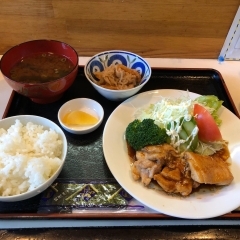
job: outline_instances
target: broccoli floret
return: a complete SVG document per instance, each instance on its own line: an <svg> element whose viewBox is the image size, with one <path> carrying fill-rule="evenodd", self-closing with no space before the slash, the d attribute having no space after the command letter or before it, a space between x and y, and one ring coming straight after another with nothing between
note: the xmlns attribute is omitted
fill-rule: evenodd
<svg viewBox="0 0 240 240"><path fill-rule="evenodd" d="M145 119L142 121L136 119L127 126L125 134L127 142L132 148L136 150L140 150L144 147L150 145L154 145L161 144L165 142L166 142L167 137L166 130L162 128L159 127L155 124L153 119Z"/></svg>

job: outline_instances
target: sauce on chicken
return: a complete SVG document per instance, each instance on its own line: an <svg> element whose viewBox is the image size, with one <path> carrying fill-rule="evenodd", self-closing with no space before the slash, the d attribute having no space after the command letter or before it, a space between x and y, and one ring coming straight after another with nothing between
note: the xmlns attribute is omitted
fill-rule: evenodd
<svg viewBox="0 0 240 240"><path fill-rule="evenodd" d="M151 182L156 181L159 186L167 193L176 193L182 196L187 196L191 194L193 190L204 184L227 185L232 182L233 178L226 161L230 155L227 147L220 151L210 156L205 156L191 152L178 153L171 145L167 144L160 144L162 145L147 146L139 151L134 151L128 144L128 153L132 163L131 168L132 176L134 180L139 181L147 188Z"/></svg>

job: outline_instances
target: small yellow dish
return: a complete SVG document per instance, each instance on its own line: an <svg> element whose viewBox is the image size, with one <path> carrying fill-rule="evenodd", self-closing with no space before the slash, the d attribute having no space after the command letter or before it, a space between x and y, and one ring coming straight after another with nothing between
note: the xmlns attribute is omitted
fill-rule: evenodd
<svg viewBox="0 0 240 240"><path fill-rule="evenodd" d="M67 102L59 109L58 114L58 119L62 127L67 131L74 134L86 134L91 132L97 129L101 124L104 116L104 112L102 106L97 102L91 99L85 98L76 98L78 99L74 99Z"/></svg>

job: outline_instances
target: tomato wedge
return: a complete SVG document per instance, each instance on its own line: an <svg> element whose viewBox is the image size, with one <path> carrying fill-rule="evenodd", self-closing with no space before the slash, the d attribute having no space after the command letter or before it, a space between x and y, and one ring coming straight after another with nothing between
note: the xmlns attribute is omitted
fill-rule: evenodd
<svg viewBox="0 0 240 240"><path fill-rule="evenodd" d="M201 140L203 142L211 142L220 141L222 140L222 136L220 131L214 119L210 113L202 106L198 104L195 104L193 113L198 127L199 129L198 136L200 141Z"/></svg>

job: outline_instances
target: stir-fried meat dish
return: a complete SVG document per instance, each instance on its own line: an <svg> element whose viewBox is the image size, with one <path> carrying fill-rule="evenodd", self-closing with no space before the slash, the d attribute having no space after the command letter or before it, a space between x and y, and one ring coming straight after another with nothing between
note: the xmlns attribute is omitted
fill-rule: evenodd
<svg viewBox="0 0 240 240"><path fill-rule="evenodd" d="M164 144L160 145L150 146L145 147L139 151L136 151L134 162L131 169L134 180L140 180L147 187L153 179L162 187L160 188L169 193L178 193L184 196L188 196L194 188L196 188L201 184L206 184L227 185L231 183L233 179L233 177L229 169L226 161L230 155L226 148L210 156L205 156L191 152L186 152L179 154L170 144Z"/></svg>
<svg viewBox="0 0 240 240"><path fill-rule="evenodd" d="M120 90L133 88L139 85L141 80L141 76L135 69L131 69L121 64L117 64L117 65L112 64L103 71L101 72L95 72L94 74L98 79L100 81L94 81L94 82L102 87L114 90Z"/></svg>

